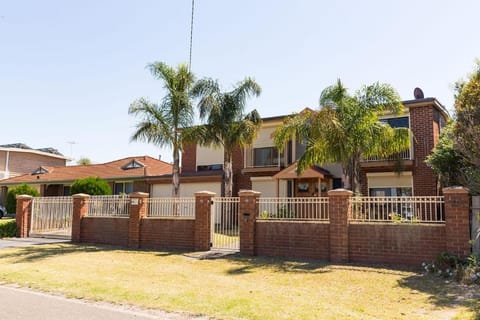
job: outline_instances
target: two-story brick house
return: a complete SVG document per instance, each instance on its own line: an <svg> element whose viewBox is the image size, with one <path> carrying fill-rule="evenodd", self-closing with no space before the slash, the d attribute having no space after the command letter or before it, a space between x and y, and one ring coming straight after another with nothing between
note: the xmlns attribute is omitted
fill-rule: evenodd
<svg viewBox="0 0 480 320"><path fill-rule="evenodd" d="M448 113L436 98L422 98L402 102L405 107L404 114L397 116L384 115L381 119L394 127L409 127L413 134L411 148L400 155L401 161L396 156L389 159L364 159L361 165L362 171L362 191L364 195L380 196L411 195L420 196L435 195L440 192L436 177L424 161L438 141L440 132L448 118ZM233 159L234 181L234 194L243 189L252 189L262 192L262 196L269 197L313 196L326 195L327 190L338 188L344 185L341 164L325 164L309 168L300 177L295 174L295 162L304 152L305 146L302 142L293 140L288 142L283 153L279 153L273 142L272 135L276 128L282 125L285 116L263 118L262 127L251 147L235 150ZM192 196L194 191L209 190L223 195L222 184L223 150L210 148L193 144L185 146L182 156L181 196ZM152 184L151 191L153 196L162 196L170 190L169 180L164 177L150 180Z"/></svg>

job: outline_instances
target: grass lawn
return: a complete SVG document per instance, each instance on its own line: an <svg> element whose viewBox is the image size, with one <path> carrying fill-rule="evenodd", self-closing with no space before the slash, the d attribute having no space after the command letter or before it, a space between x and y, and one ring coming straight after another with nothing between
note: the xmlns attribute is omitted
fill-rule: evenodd
<svg viewBox="0 0 480 320"><path fill-rule="evenodd" d="M480 319L480 305L477 287L462 287L455 284L445 285L444 280L433 276L423 276L411 271L353 265L336 265L310 261L293 261L264 258L231 257L212 260L197 260L178 253L146 251L133 251L110 247L62 244L0 250L0 283L15 283L35 289L63 294L67 296L174 311L182 311L222 318L273 319Z"/></svg>

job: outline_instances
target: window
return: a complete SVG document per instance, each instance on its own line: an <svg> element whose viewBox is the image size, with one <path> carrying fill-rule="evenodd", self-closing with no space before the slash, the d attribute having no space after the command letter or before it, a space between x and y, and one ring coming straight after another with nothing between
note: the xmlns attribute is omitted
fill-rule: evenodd
<svg viewBox="0 0 480 320"><path fill-rule="evenodd" d="M49 170L45 168L42 166L41 166L38 168L33 172L32 171L32 175L37 175L42 174L49 173Z"/></svg>
<svg viewBox="0 0 480 320"><path fill-rule="evenodd" d="M124 194L128 194L133 192L133 182L116 182L114 185L114 193L115 195Z"/></svg>
<svg viewBox="0 0 480 320"><path fill-rule="evenodd" d="M197 166L197 171L208 171L221 170L223 169L223 165L221 164L213 164L211 165L201 165Z"/></svg>
<svg viewBox="0 0 480 320"><path fill-rule="evenodd" d="M412 193L412 188L406 187L388 187L386 188L370 188L369 191L369 195L372 196L382 196L386 197L393 196L412 196L413 192Z"/></svg>
<svg viewBox="0 0 480 320"><path fill-rule="evenodd" d="M254 148L254 166L257 167L278 166L279 162L278 149L274 147L266 147L262 148Z"/></svg>
<svg viewBox="0 0 480 320"><path fill-rule="evenodd" d="M63 186L63 196L70 196L71 194L71 187L69 186Z"/></svg>
<svg viewBox="0 0 480 320"><path fill-rule="evenodd" d="M140 162L134 159L135 160L133 160L122 167L122 169L126 170L130 169L141 168L145 166Z"/></svg>
<svg viewBox="0 0 480 320"><path fill-rule="evenodd" d="M395 118L381 119L380 122L388 124L393 128L409 128L409 117L397 117L399 118Z"/></svg>

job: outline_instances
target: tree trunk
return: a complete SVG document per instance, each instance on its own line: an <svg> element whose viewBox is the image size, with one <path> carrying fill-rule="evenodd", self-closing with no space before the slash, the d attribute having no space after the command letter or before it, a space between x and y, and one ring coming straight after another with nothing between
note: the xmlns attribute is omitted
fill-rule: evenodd
<svg viewBox="0 0 480 320"><path fill-rule="evenodd" d="M232 152L228 152L226 151L224 155L224 189L225 197L231 197L233 193L233 179L232 158Z"/></svg>
<svg viewBox="0 0 480 320"><path fill-rule="evenodd" d="M173 158L172 179L172 185L173 189L172 191L173 197L179 197L180 180L179 177L179 152L178 148L174 148L173 154Z"/></svg>
<svg viewBox="0 0 480 320"><path fill-rule="evenodd" d="M358 153L356 153L352 159L352 191L353 191L355 195L361 195L361 191L360 172L360 157Z"/></svg>

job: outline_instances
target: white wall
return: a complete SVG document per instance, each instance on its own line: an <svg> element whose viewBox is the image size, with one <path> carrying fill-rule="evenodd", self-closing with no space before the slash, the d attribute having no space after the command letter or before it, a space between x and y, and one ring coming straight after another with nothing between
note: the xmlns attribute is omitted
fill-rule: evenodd
<svg viewBox="0 0 480 320"><path fill-rule="evenodd" d="M274 126L276 127L261 127L259 131L257 137L254 142L253 145L254 148L269 147L274 146L273 139L272 135L275 130L278 127Z"/></svg>

